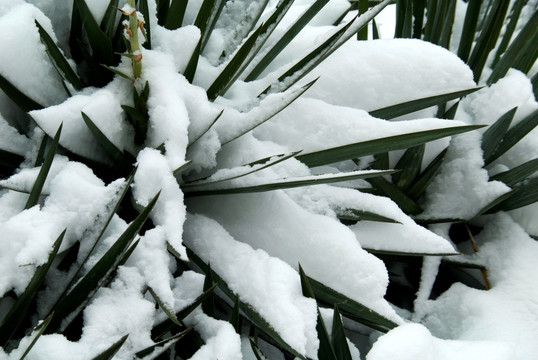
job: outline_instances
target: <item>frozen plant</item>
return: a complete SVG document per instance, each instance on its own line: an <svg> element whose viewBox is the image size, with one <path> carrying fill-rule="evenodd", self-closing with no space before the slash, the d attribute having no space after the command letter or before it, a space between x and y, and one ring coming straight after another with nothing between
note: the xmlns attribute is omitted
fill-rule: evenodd
<svg viewBox="0 0 538 360"><path fill-rule="evenodd" d="M0 259L0 355L8 359L283 359L390 359L394 356L447 357L455 346L468 356L484 348L481 344L445 341L438 338L473 340L482 325L464 327L465 307L456 301L473 298L474 286L521 294L521 287L509 287L503 269L519 278L521 270L493 255L506 246L500 236L512 233L519 241L506 255L537 252L528 234L537 235L536 223L537 105L528 76L535 74L536 1L397 1L396 36L404 39L357 41L356 36L392 1L359 2L360 14L346 0L189 0L74 0L68 3L42 0L0 0L0 124L1 128ZM532 344L514 350L496 342L491 357L532 354ZM413 335L421 341L406 352L400 349ZM496 306L512 298L482 296Z"/></svg>

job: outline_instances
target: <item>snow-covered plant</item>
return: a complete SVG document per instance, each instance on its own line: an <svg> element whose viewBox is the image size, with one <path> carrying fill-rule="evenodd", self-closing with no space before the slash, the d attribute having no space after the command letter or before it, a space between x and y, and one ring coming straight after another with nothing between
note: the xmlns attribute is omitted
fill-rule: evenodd
<svg viewBox="0 0 538 360"><path fill-rule="evenodd" d="M435 312L428 299L442 263L458 269L478 268L487 282L489 265L453 245L461 240L457 229L487 229L500 220L502 230L521 229L505 212L536 236L532 207L538 199L536 191L536 101L528 96L529 79L510 66L532 74L536 51L536 2L514 1L510 17L501 1L469 1L463 36L452 30L458 22L436 23L467 4L462 1L398 1L397 36L408 37L417 28L416 37L448 47L450 34L462 44L472 32L470 68L449 51L420 40L356 41L356 36L391 0L372 2L373 8L358 15L346 0L188 0L74 0L70 2L31 0L0 0L0 131L1 198L0 354L10 359L186 359L295 358L304 359L357 359L372 346L367 342L411 319L433 324ZM512 99L497 100L513 82L528 87ZM369 356L382 360L388 348L380 339ZM490 72L485 89L476 86L485 71ZM455 282L441 278L441 287ZM473 43L475 28L481 36Z"/></svg>

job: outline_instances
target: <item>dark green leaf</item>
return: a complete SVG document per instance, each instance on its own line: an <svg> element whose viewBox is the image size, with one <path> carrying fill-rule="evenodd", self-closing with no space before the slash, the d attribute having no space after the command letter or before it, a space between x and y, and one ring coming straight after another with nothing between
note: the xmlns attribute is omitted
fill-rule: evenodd
<svg viewBox="0 0 538 360"><path fill-rule="evenodd" d="M499 196L499 197L495 199L485 206L480 210L477 213L474 217L476 217L488 212L489 210L494 208L499 204L503 202L509 198L516 193L517 193L517 190L512 190Z"/></svg>
<svg viewBox="0 0 538 360"><path fill-rule="evenodd" d="M200 45L200 52L203 51L215 27L217 21L226 1L224 0L204 0L201 5L200 9L194 23L200 30L201 34Z"/></svg>
<svg viewBox="0 0 538 360"><path fill-rule="evenodd" d="M201 53L201 38L197 44L197 45L193 51L193 52L185 70L184 73L185 78L191 83L193 82L195 76L198 63L198 60Z"/></svg>
<svg viewBox="0 0 538 360"><path fill-rule="evenodd" d="M132 163L133 164L135 159L128 153L124 152L118 148L107 137L84 112L80 112L85 123L88 127L96 139L109 155L115 161L125 167L129 167Z"/></svg>
<svg viewBox="0 0 538 360"><path fill-rule="evenodd" d="M31 342L27 347L24 352L21 356L19 360L24 360L24 359L28 354L31 350L37 341L46 329L52 318L52 314L51 314L39 324L34 328L34 332L29 336L33 336L33 338Z"/></svg>
<svg viewBox="0 0 538 360"><path fill-rule="evenodd" d="M390 218L374 213L367 211L355 209L346 209L338 211L337 215L338 219L346 223L355 223L358 221L370 221L392 223L400 223L400 222Z"/></svg>
<svg viewBox="0 0 538 360"><path fill-rule="evenodd" d="M304 270L300 264L298 264L302 293L304 297L315 299L315 295L311 286L309 280L304 271Z"/></svg>
<svg viewBox="0 0 538 360"><path fill-rule="evenodd" d="M48 140L50 137L46 134L44 134L38 151L34 165L34 167L37 167L42 165L45 158L45 154L48 142Z"/></svg>
<svg viewBox="0 0 538 360"><path fill-rule="evenodd" d="M175 314L175 316L180 322L199 306L204 301L212 294L217 285L216 283L212 286L199 296L198 296L194 302ZM151 333L153 338L160 338L164 334L169 331L173 328L178 324L169 319L166 320L158 324L153 328ZM183 327L182 323L180 327Z"/></svg>
<svg viewBox="0 0 538 360"><path fill-rule="evenodd" d="M396 0L396 21L395 38L411 38L412 32L412 7L413 3L412 0Z"/></svg>
<svg viewBox="0 0 538 360"><path fill-rule="evenodd" d="M519 70L526 74L531 70L536 61L538 57L538 48L536 45L538 42L538 31L535 26L534 35L529 39L521 49L518 54L512 67Z"/></svg>
<svg viewBox="0 0 538 360"><path fill-rule="evenodd" d="M378 178L367 179L368 182L377 189L384 193L388 197L392 200L407 214L416 215L422 212L422 210L420 206L404 192L396 186L391 183L383 178L380 177Z"/></svg>
<svg viewBox="0 0 538 360"><path fill-rule="evenodd" d="M115 74L120 76L124 78L133 82L135 81L135 79L129 75L122 72L116 69L103 64L101 64L101 66Z"/></svg>
<svg viewBox="0 0 538 360"><path fill-rule="evenodd" d="M391 119L430 107L446 103L451 100L463 97L480 89L479 87L460 91L427 97L398 104L375 110L369 111L372 116L383 119Z"/></svg>
<svg viewBox="0 0 538 360"><path fill-rule="evenodd" d="M499 204L490 209L487 213L494 213L500 211L506 211L516 209L528 205L532 204L538 201L538 178L533 178L526 181L515 187L517 191L505 200Z"/></svg>
<svg viewBox="0 0 538 360"><path fill-rule="evenodd" d="M329 305L333 308L336 304L344 316L378 330L385 332L397 326L397 324L354 300L309 277L308 276L308 281L314 293L316 299L320 302Z"/></svg>
<svg viewBox="0 0 538 360"><path fill-rule="evenodd" d="M447 6L446 12L443 17L443 24L438 45L439 45L449 50L450 40L451 36L455 18L456 6L456 0L450 0Z"/></svg>
<svg viewBox="0 0 538 360"><path fill-rule="evenodd" d="M168 17L168 12L170 4L170 0L156 0L157 13L158 25L163 26L165 25L167 17Z"/></svg>
<svg viewBox="0 0 538 360"><path fill-rule="evenodd" d="M239 302L240 310L252 323L256 327L263 332L282 349L292 354L301 360L306 360L304 356L299 353L286 343L265 319L260 315L249 305L240 301ZM212 270L212 276L217 283L220 289L231 301L235 300L236 296L229 288L222 278ZM187 248L187 253L190 260L191 260L207 275L209 271L207 264L192 251Z"/></svg>
<svg viewBox="0 0 538 360"><path fill-rule="evenodd" d="M93 57L99 64L112 65L114 60L111 37L110 39L101 29L87 5L85 0L74 0L80 16L83 25L87 35L88 40L93 52Z"/></svg>
<svg viewBox="0 0 538 360"><path fill-rule="evenodd" d="M507 131L501 142L493 153L488 160L491 162L499 157L505 153L510 149L538 125L538 110L535 111L523 119Z"/></svg>
<svg viewBox="0 0 538 360"><path fill-rule="evenodd" d="M226 138L221 139L222 145L224 145L236 139L254 129L270 119L281 111L287 107L305 92L317 81L317 77L316 79L305 85L299 88L290 90L288 93L285 93L285 97L280 101L277 104L273 104L269 110L263 116L255 115L248 126L242 127L238 129L234 132L229 133Z"/></svg>
<svg viewBox="0 0 538 360"><path fill-rule="evenodd" d="M507 185L511 187L515 185L529 177L538 171L538 159L534 159L529 161L528 161L523 164L513 168L509 170L495 175L490 177L490 180L502 181Z"/></svg>
<svg viewBox="0 0 538 360"><path fill-rule="evenodd" d="M92 359L93 360L112 360L114 356L124 344L128 337L128 335L125 335L120 339L104 351Z"/></svg>
<svg viewBox="0 0 538 360"><path fill-rule="evenodd" d="M441 153L438 154L420 175L407 191L407 195L412 199L416 201L420 198L439 170L445 155L448 149L444 149Z"/></svg>
<svg viewBox="0 0 538 360"><path fill-rule="evenodd" d="M62 125L60 125L52 142L36 179L24 208L28 209L38 204L39 199L44 185L53 161L59 141L62 128Z"/></svg>
<svg viewBox="0 0 538 360"><path fill-rule="evenodd" d="M236 332L236 333L241 334L241 318L239 308L239 297L236 297L236 301L235 301L231 316L229 321L233 326Z"/></svg>
<svg viewBox="0 0 538 360"><path fill-rule="evenodd" d="M420 174L422 163L423 157L425 150L425 144L421 144L421 145L409 148L403 155L398 162L395 167L397 170L401 169L402 171L392 174L392 181L396 186L405 191L413 184L416 178Z"/></svg>
<svg viewBox="0 0 538 360"><path fill-rule="evenodd" d="M493 124L485 131L482 137L482 141L483 157L486 165L491 162L491 157L495 151L505 135L510 126L510 125L517 110L517 106L504 114Z"/></svg>
<svg viewBox="0 0 538 360"><path fill-rule="evenodd" d="M525 0L516 0L513 4L509 17L510 21L507 25L503 35L502 40L498 47L497 46L495 57L490 67L494 69L500 59L501 55L505 52L512 39L513 34L519 19L522 9L525 4Z"/></svg>
<svg viewBox="0 0 538 360"><path fill-rule="evenodd" d="M64 55L56 45L51 37L44 29L36 19L35 23L38 28L41 40L46 47L47 51L51 57L54 61L58 69L62 72L64 77L71 83L76 90L80 90L84 88L84 84L75 71L71 67Z"/></svg>
<svg viewBox="0 0 538 360"><path fill-rule="evenodd" d="M413 38L420 39L422 38L423 26L424 17L426 5L426 0L413 0Z"/></svg>
<svg viewBox="0 0 538 360"><path fill-rule="evenodd" d="M493 66L493 71L487 81L487 84L490 85L496 82L505 75L511 67L518 67L514 65L518 62L520 56L523 56L527 44L536 48L536 42L533 36L538 30L538 10L536 10L532 17L522 29L503 55L498 63ZM517 3L522 3L521 1Z"/></svg>
<svg viewBox="0 0 538 360"><path fill-rule="evenodd" d="M147 49L151 49L151 27L152 29L149 13L148 0L139 0L138 3L138 7L144 18L144 27L146 34L146 41L143 46Z"/></svg>
<svg viewBox="0 0 538 360"><path fill-rule="evenodd" d="M177 177L178 176L184 171L188 168L189 168L192 163L192 161L190 160L181 165L173 171L173 175Z"/></svg>
<svg viewBox="0 0 538 360"><path fill-rule="evenodd" d="M172 0L172 1L168 10L166 21L164 25L165 28L172 30L178 29L182 24L185 12L189 0Z"/></svg>
<svg viewBox="0 0 538 360"><path fill-rule="evenodd" d="M463 61L467 62L469 57L474 40L482 3L483 0L469 0L467 7L462 33L459 44L457 54Z"/></svg>
<svg viewBox="0 0 538 360"><path fill-rule="evenodd" d="M202 302L202 308L205 314L214 318L216 313L215 306L215 300L214 291L208 291L212 288L214 288L215 282L213 279L213 274L210 264L207 265L207 270L203 288L204 292L209 292L209 294Z"/></svg>
<svg viewBox="0 0 538 360"><path fill-rule="evenodd" d="M256 43L261 31L261 27L254 31L237 51L211 85L207 90L208 99L211 101L215 100L218 96L223 95L241 74L240 70L246 58Z"/></svg>
<svg viewBox="0 0 538 360"><path fill-rule="evenodd" d="M271 85L264 90L260 95L284 91L301 79L317 66L329 53L331 49L353 23L351 20L349 23L343 26L319 46L304 57L278 78L278 82Z"/></svg>
<svg viewBox="0 0 538 360"><path fill-rule="evenodd" d="M387 171L360 171L345 173L318 175L305 177L287 178L256 185L222 188L204 189L204 185L193 189L189 188L183 188L186 197L217 195L244 193L263 192L284 189L339 182L351 180L364 179L390 174L394 172L392 169Z"/></svg>
<svg viewBox="0 0 538 360"><path fill-rule="evenodd" d="M287 30L263 57L246 77L244 81L251 81L257 79L267 67L296 36L325 5L329 0L316 0ZM293 4L294 0L287 0L279 2L274 14L277 14L279 17L284 15Z"/></svg>
<svg viewBox="0 0 538 360"><path fill-rule="evenodd" d="M267 358L262 352L253 340L249 337L249 341L251 346L251 348L257 360L267 360Z"/></svg>
<svg viewBox="0 0 538 360"><path fill-rule="evenodd" d="M171 321L177 325L182 325L178 319L177 318L173 308L164 303L151 287L148 287L148 291L149 291L151 295L159 306Z"/></svg>
<svg viewBox="0 0 538 360"><path fill-rule="evenodd" d="M205 130L199 135L188 145L187 149L195 143L201 138L209 131L222 115L224 112L224 108L213 120Z"/></svg>
<svg viewBox="0 0 538 360"><path fill-rule="evenodd" d="M35 273L22 294L18 298L0 324L0 346L5 347L8 342L21 324L24 319L29 315L27 312L31 303L35 298L38 291L41 286L50 267L57 254L66 232L66 230L64 230L55 241L46 263L37 267Z"/></svg>
<svg viewBox="0 0 538 360"><path fill-rule="evenodd" d="M116 242L109 249L77 284L71 289L67 295L60 300L54 310L55 315L49 328L53 330L64 329L82 309L83 305L87 304L100 287L108 281L110 276L124 259L124 256L127 251L129 246L147 219L159 196L160 191L120 236Z"/></svg>
<svg viewBox="0 0 538 360"><path fill-rule="evenodd" d="M188 327L188 329L155 344L151 346L139 351L135 354L137 358L142 359L154 359L165 351L177 342L193 329Z"/></svg>
<svg viewBox="0 0 538 360"><path fill-rule="evenodd" d="M111 39L113 38L116 31L116 16L118 12L118 8L119 0L110 0L110 1L101 22L100 27L108 38Z"/></svg>
<svg viewBox="0 0 538 360"><path fill-rule="evenodd" d="M33 110L39 110L44 108L43 106L33 100L18 89L8 80L0 74L0 88L20 109L25 112L29 112Z"/></svg>
<svg viewBox="0 0 538 360"><path fill-rule="evenodd" d="M318 350L318 360L341 360L336 357L332 344L332 343L323 319L320 312L319 307L317 310L318 315L317 318L316 332L317 331L319 342L320 342Z"/></svg>
<svg viewBox="0 0 538 360"><path fill-rule="evenodd" d="M310 167L325 165L340 161L357 158L368 155L383 153L389 151L408 148L445 137L478 129L483 126L458 126L452 127L429 130L392 136L350 144L309 153L298 155L296 158Z"/></svg>
<svg viewBox="0 0 538 360"><path fill-rule="evenodd" d="M333 320L332 327L332 344L337 360L352 360L352 358L345 334L338 307L335 303L334 310Z"/></svg>
<svg viewBox="0 0 538 360"><path fill-rule="evenodd" d="M493 0L492 6L485 20L483 28L470 56L468 63L473 71L475 83L479 81L482 71L486 64L487 59L490 52L494 47L496 43L504 23L509 4L509 1L501 0Z"/></svg>

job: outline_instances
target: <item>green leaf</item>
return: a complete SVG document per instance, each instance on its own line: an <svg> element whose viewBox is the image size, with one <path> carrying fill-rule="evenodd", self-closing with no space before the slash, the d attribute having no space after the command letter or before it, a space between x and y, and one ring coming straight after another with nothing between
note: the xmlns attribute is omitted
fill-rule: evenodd
<svg viewBox="0 0 538 360"><path fill-rule="evenodd" d="M385 332L397 326L397 324L363 305L350 298L307 276L309 283L318 302L329 305L333 308L336 304L344 316L361 323L372 328Z"/></svg>
<svg viewBox="0 0 538 360"><path fill-rule="evenodd" d="M154 299L158 305L172 322L178 325L182 326L181 322L177 318L173 308L164 303L151 287L148 286L148 290L151 295Z"/></svg>
<svg viewBox="0 0 538 360"><path fill-rule="evenodd" d="M413 100L379 109L370 111L369 114L377 118L386 119L391 119L430 107L446 103L451 100L463 97L480 89L480 87L469 89L455 92L432 96Z"/></svg>
<svg viewBox="0 0 538 360"><path fill-rule="evenodd" d="M267 360L267 358L259 348L253 340L249 337L249 341L251 346L251 348L257 360Z"/></svg>
<svg viewBox="0 0 538 360"><path fill-rule="evenodd" d="M444 19L439 40L437 44L449 50L450 40L452 33L455 18L456 8L456 0L450 0L447 4L446 12L443 17Z"/></svg>
<svg viewBox="0 0 538 360"><path fill-rule="evenodd" d="M128 337L128 335L125 335L120 339L104 351L92 359L93 360L112 360L114 356L124 344Z"/></svg>
<svg viewBox="0 0 538 360"><path fill-rule="evenodd" d="M109 249L74 287L70 290L68 294L59 301L54 310L55 315L50 326L53 331L58 329L63 330L91 299L100 287L107 282L110 276L124 259L124 255L128 252L128 247L136 236L147 219L159 196L160 191L120 236L116 242Z"/></svg>
<svg viewBox="0 0 538 360"><path fill-rule="evenodd" d="M152 28L149 13L148 0L139 0L138 3L138 8L139 10L142 14L144 18L144 27L146 34L146 41L143 45L146 49L150 49L152 48L151 43L151 28Z"/></svg>
<svg viewBox="0 0 538 360"><path fill-rule="evenodd" d="M175 314L176 320L177 318L180 322L181 328L185 326L181 322L181 321L191 313L206 300L209 296L213 294L214 290L217 286L216 282L215 284L205 291L199 296L195 300L194 302ZM170 319L167 319L162 322L158 324L153 328L151 332L152 338L159 338L166 333L178 325Z"/></svg>
<svg viewBox="0 0 538 360"><path fill-rule="evenodd" d="M170 4L170 0L156 0L157 14L158 23L160 26L164 26L166 21Z"/></svg>
<svg viewBox="0 0 538 360"><path fill-rule="evenodd" d="M415 215L419 214L423 211L419 205L404 192L396 186L383 178L380 177L378 178L367 179L368 182L377 189L384 193L388 197L396 203L406 214Z"/></svg>
<svg viewBox="0 0 538 360"><path fill-rule="evenodd" d="M120 105L125 112L129 121L133 125L135 132L135 144L140 145L144 143L146 137L147 131L147 126L148 120L140 110L136 108L125 105Z"/></svg>
<svg viewBox="0 0 538 360"><path fill-rule="evenodd" d="M83 25L87 35L88 40L93 52L93 57L98 63L102 64L111 65L114 60L112 42L111 40L101 29L87 5L85 0L74 0L80 16Z"/></svg>
<svg viewBox="0 0 538 360"><path fill-rule="evenodd" d="M124 152L118 148L107 137L84 112L80 112L85 123L101 146L104 148L107 153L114 161L127 168L134 163L135 159L128 153Z"/></svg>
<svg viewBox="0 0 538 360"><path fill-rule="evenodd" d="M30 336L34 337L33 338L29 345L27 347L24 352L21 356L19 360L24 360L24 359L28 354L36 343L37 341L46 329L52 318L52 314L51 314L35 327L34 330Z"/></svg>
<svg viewBox="0 0 538 360"><path fill-rule="evenodd" d="M164 27L168 29L173 30L177 29L181 27L186 9L187 8L188 0L172 0L168 12L166 20Z"/></svg>
<svg viewBox="0 0 538 360"><path fill-rule="evenodd" d="M202 309L208 316L215 317L216 312L215 307L215 296L212 290L207 297L202 301ZM204 292L208 292L210 288L214 288L215 282L213 279L213 273L210 264L208 264L203 288Z"/></svg>
<svg viewBox="0 0 538 360"><path fill-rule="evenodd" d="M329 53L331 49L336 43L340 39L353 23L351 20L349 23L343 26L319 46L304 57L279 77L277 83L274 83L265 89L260 95L265 95L270 93L281 92L286 90L306 75L325 59L325 55Z"/></svg>
<svg viewBox="0 0 538 360"><path fill-rule="evenodd" d="M457 54L463 61L467 62L469 57L474 40L482 3L483 0L469 0L465 16L463 29L458 48Z"/></svg>
<svg viewBox="0 0 538 360"><path fill-rule="evenodd" d="M424 192L438 172L448 148L446 148L438 154L420 175L410 187L407 191L407 195L412 199L416 201L421 197Z"/></svg>
<svg viewBox="0 0 538 360"><path fill-rule="evenodd" d="M500 59L501 55L505 52L511 42L514 31L519 20L520 15L522 9L525 4L525 0L516 0L513 4L509 17L510 21L507 25L503 35L502 40L498 47L497 47L495 56L493 61L490 68L494 69Z"/></svg>
<svg viewBox="0 0 538 360"><path fill-rule="evenodd" d="M33 110L39 110L45 108L26 95L18 89L8 80L0 74L0 88L20 109L24 112L29 112Z"/></svg>
<svg viewBox="0 0 538 360"><path fill-rule="evenodd" d="M319 307L317 310L318 315L317 316L317 322L316 329L318 336L319 342L320 342L318 350L318 360L341 360L337 358L333 346L323 319L320 312Z"/></svg>
<svg viewBox="0 0 538 360"><path fill-rule="evenodd" d="M476 217L488 212L490 210L494 208L499 204L503 202L509 198L517 192L517 189L510 191L501 195L495 199L485 206L480 210L477 213L477 214L473 216Z"/></svg>
<svg viewBox="0 0 538 360"><path fill-rule="evenodd" d="M413 184L416 178L420 173L424 154L425 150L425 143L417 146L409 148L403 155L398 162L395 167L396 169L400 169L403 171L392 174L392 181L396 186L405 191Z"/></svg>
<svg viewBox="0 0 538 360"><path fill-rule="evenodd" d="M509 69L515 65L519 58L524 52L526 44L531 44L530 46L536 47L536 43L533 39L533 35L538 31L538 10L534 12L532 17L519 32L517 36L512 42L504 54L503 54L498 63L493 66L493 71L487 80L487 84L490 85L496 82L501 78L505 76Z"/></svg>
<svg viewBox="0 0 538 360"><path fill-rule="evenodd" d="M412 8L413 4L411 0L396 0L396 21L395 38L411 38L412 34Z"/></svg>
<svg viewBox="0 0 538 360"><path fill-rule="evenodd" d="M202 179L201 181L194 180L186 183L181 186L184 188L194 187L202 185L206 186L243 177L248 175L265 169L275 165L290 158L294 157L302 151L297 151L287 154L278 155L271 157L255 161L251 163L238 168L243 168L241 173L237 175L217 180L211 180L203 181L206 179ZM251 167L256 165L263 165L252 169Z"/></svg>
<svg viewBox="0 0 538 360"><path fill-rule="evenodd" d="M203 51L215 27L217 21L226 1L224 0L204 0L201 5L200 9L194 23L201 31L200 46L200 52Z"/></svg>
<svg viewBox="0 0 538 360"><path fill-rule="evenodd" d="M507 185L511 187L515 185L529 177L538 171L538 159L533 159L522 164L509 170L495 175L490 177L490 181L502 181Z"/></svg>
<svg viewBox="0 0 538 360"><path fill-rule="evenodd" d="M335 303L334 310L333 320L332 327L332 344L337 360L352 360L352 358L345 334L338 307Z"/></svg>
<svg viewBox="0 0 538 360"><path fill-rule="evenodd" d="M188 329L155 344L142 350L138 351L135 355L137 358L146 360L155 359L161 354L177 342L193 329L188 327Z"/></svg>
<svg viewBox="0 0 538 360"><path fill-rule="evenodd" d="M76 90L80 90L84 88L84 84L77 74L71 67L67 60L63 54L57 46L51 37L40 24L36 19L35 23L38 28L41 40L46 47L47 51L48 52L58 68L62 72L65 77L73 86Z"/></svg>
<svg viewBox="0 0 538 360"><path fill-rule="evenodd" d="M420 39L422 38L423 26L424 17L426 5L426 0L413 0L413 16L414 20L413 27L413 38Z"/></svg>
<svg viewBox="0 0 538 360"><path fill-rule="evenodd" d="M515 114L517 110L517 106L504 114L493 124L485 131L482 137L482 143L483 157L486 165L491 162L491 158L509 128Z"/></svg>
<svg viewBox="0 0 538 360"><path fill-rule="evenodd" d="M320 166L373 154L383 153L389 151L408 148L445 137L478 129L483 126L470 125L472 126L459 126L429 130L398 135L375 139L341 146L298 155L296 158L310 167Z"/></svg>
<svg viewBox="0 0 538 360"><path fill-rule="evenodd" d="M304 271L304 270L299 262L298 267L300 278L302 293L304 297L315 299L315 295L311 286L309 280Z"/></svg>
<svg viewBox="0 0 538 360"><path fill-rule="evenodd" d="M12 152L0 149L0 166L5 167L7 167L13 169L17 168L24 159L24 157L18 154L12 153Z"/></svg>
<svg viewBox="0 0 538 360"><path fill-rule="evenodd" d="M135 79L129 75L122 72L116 69L103 64L101 64L101 66L115 74L120 76L124 78L133 82L135 81ZM125 56L127 55L125 54L121 54Z"/></svg>
<svg viewBox="0 0 538 360"><path fill-rule="evenodd" d="M283 340L280 336L264 318L260 315L249 305L240 301L239 302L240 310L251 322L255 326L263 332L282 349L292 354L301 360L307 360L304 356L299 353ZM236 300L236 295L231 291L226 283L218 274L213 271L211 271L213 277L222 292L232 301ZM187 253L190 260L191 260L207 275L209 271L206 263L191 250L187 248Z"/></svg>
<svg viewBox="0 0 538 360"><path fill-rule="evenodd" d="M316 0L286 31L256 65L245 78L245 81L252 81L258 78L267 67L296 36L325 5L327 4L328 0ZM278 4L274 14L278 15L279 18L287 13L288 10L295 0L284 0Z"/></svg>
<svg viewBox="0 0 538 360"><path fill-rule="evenodd" d="M344 224L350 224L355 223L359 221L370 221L392 223L400 223L400 222L390 218L372 212L356 209L345 209L337 211L337 216L339 220L343 221Z"/></svg>
<svg viewBox="0 0 538 360"><path fill-rule="evenodd" d="M240 70L246 58L256 43L261 32L261 27L260 27L248 37L248 38L229 61L222 71L207 90L208 99L211 101L215 100L218 96L223 95L241 74Z"/></svg>
<svg viewBox="0 0 538 360"><path fill-rule="evenodd" d="M53 161L59 141L62 128L63 125L61 124L57 131L49 149L36 179L24 208L24 209L28 209L38 204L39 199L44 185Z"/></svg>
<svg viewBox="0 0 538 360"><path fill-rule="evenodd" d="M116 17L118 9L119 0L110 0L104 15L101 22L100 27L108 38L111 39L114 37L116 30Z"/></svg>
<svg viewBox="0 0 538 360"><path fill-rule="evenodd" d="M240 128L234 132L232 132L222 139L221 140L222 146L236 139L254 129L264 123L283 110L287 107L305 92L318 80L316 79L309 83L299 88L290 90L289 92L283 94L283 99L279 102L272 105L269 111L262 116L256 114L249 125L244 127Z"/></svg>
<svg viewBox="0 0 538 360"><path fill-rule="evenodd" d="M187 149L188 149L208 132L214 125L222 115L224 112L224 108L213 120L205 130L199 135L188 145Z"/></svg>
<svg viewBox="0 0 538 360"><path fill-rule="evenodd" d="M188 168L189 168L192 163L192 162L190 159L183 164L181 165L173 171L173 175L176 177L178 176L184 171Z"/></svg>
<svg viewBox="0 0 538 360"><path fill-rule="evenodd" d="M8 342L19 327L24 319L28 316L28 309L35 298L38 291L42 284L49 269L57 254L66 232L65 229L59 236L54 243L51 251L48 256L46 263L37 267L35 273L23 292L9 311L0 324L0 346L5 347Z"/></svg>
<svg viewBox="0 0 538 360"><path fill-rule="evenodd" d="M521 71L526 74L531 70L536 61L538 57L538 49L535 44L538 42L538 31L535 30L534 35L525 44L519 52L512 67Z"/></svg>
<svg viewBox="0 0 538 360"><path fill-rule="evenodd" d="M501 142L496 149L489 159L489 163L490 163L505 153L510 149L538 125L538 110L536 110L530 114L515 125L507 131Z"/></svg>
<svg viewBox="0 0 538 360"><path fill-rule="evenodd" d="M303 177L286 178L274 181L266 182L258 185L208 189L201 186L194 188L183 188L186 197L233 194L242 193L246 193L261 192L315 185L339 182L351 180L364 179L381 176L393 173L393 170L383 171L372 171L358 171L345 173L318 175Z"/></svg>
<svg viewBox="0 0 538 360"><path fill-rule="evenodd" d="M484 25L480 32L480 35L474 47L469 59L468 64L473 71L475 83L479 81L482 71L485 67L488 56L490 52L494 47L496 43L504 23L509 4L509 1L501 0L493 0L492 6L485 20Z"/></svg>
<svg viewBox="0 0 538 360"><path fill-rule="evenodd" d="M528 205L532 204L538 201L538 178L532 178L513 188L517 190L517 191L505 200L500 203L489 210L487 213L494 213L500 211L507 211L519 208Z"/></svg>
<svg viewBox="0 0 538 360"><path fill-rule="evenodd" d="M201 43L202 39L200 37L200 39L197 44L197 45L194 49L190 59L184 72L184 75L187 80L192 84L195 76L198 63L199 57L201 54Z"/></svg>
<svg viewBox="0 0 538 360"><path fill-rule="evenodd" d="M236 296L236 299L234 305L229 322L232 324L236 332L236 333L241 334L241 320L239 308L239 297Z"/></svg>

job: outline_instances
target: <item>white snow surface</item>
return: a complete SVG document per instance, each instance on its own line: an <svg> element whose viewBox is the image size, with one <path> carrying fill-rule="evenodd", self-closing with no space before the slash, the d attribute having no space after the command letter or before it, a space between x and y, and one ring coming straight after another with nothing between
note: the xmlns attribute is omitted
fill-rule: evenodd
<svg viewBox="0 0 538 360"><path fill-rule="evenodd" d="M216 222L206 217L198 215L188 217L185 229L185 240L187 245L207 263L211 264L212 269L226 281L232 291L238 294L240 300L252 306L280 335L284 340L301 354L315 358L317 353L318 342L315 329L316 325L316 306L314 300L303 297L298 273L291 267L280 259L269 256L264 250L256 250L246 244L237 241Z"/></svg>

